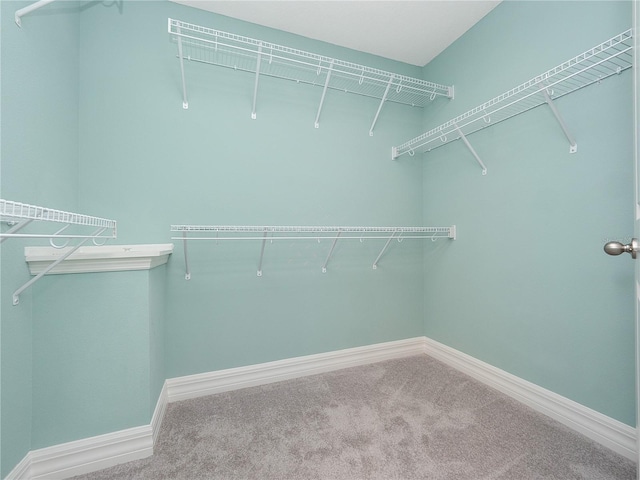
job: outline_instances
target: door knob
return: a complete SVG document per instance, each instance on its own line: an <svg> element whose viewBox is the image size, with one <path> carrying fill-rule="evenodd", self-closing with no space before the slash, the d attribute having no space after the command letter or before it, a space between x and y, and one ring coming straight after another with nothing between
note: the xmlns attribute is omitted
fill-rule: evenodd
<svg viewBox="0 0 640 480"><path fill-rule="evenodd" d="M615 256L619 255L623 253L630 253L633 259L635 259L637 252L640 248L640 243L637 239L633 238L630 243L626 245L616 241L609 242L604 245L604 250L607 254Z"/></svg>

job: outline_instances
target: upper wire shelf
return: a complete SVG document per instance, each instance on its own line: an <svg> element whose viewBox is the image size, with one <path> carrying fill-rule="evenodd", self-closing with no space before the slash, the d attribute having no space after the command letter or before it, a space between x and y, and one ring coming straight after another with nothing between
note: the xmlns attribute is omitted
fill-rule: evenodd
<svg viewBox="0 0 640 480"><path fill-rule="evenodd" d="M461 138L467 144L465 136L530 110L544 104L549 104L554 110L553 100L603 80L632 67L633 48L632 30L629 29L540 75L427 132L392 149L392 159L407 153L412 156L417 149L423 148L424 153ZM571 144L571 151L575 152L578 147L560 122ZM556 117L560 120L555 110Z"/></svg>
<svg viewBox="0 0 640 480"><path fill-rule="evenodd" d="M322 269L323 274L327 272L327 266L332 256L338 239L386 239L386 242L371 267L377 269L378 264L393 239L400 241L407 238L436 240L442 238L456 239L456 226L440 227L381 227L359 226L354 227L346 226L237 226L215 225L171 225L171 232L183 233L181 237L172 237L173 240L183 239L183 244L186 270L185 279L189 280L191 276L189 264L187 245L187 240L262 240L262 244L258 266L257 276L262 276L262 266L266 242L276 240L328 239L333 240Z"/></svg>
<svg viewBox="0 0 640 480"><path fill-rule="evenodd" d="M256 117L255 104L259 76L264 75L322 87L324 91L316 120L316 128L327 88L374 98L381 101L374 125L383 103L388 101L422 108L437 97L453 98L454 92L453 87L439 84L284 46L184 22L168 18L168 31L178 43L178 53L181 63L183 86L183 107L188 108L183 60L199 62L252 73L256 74L252 118Z"/></svg>

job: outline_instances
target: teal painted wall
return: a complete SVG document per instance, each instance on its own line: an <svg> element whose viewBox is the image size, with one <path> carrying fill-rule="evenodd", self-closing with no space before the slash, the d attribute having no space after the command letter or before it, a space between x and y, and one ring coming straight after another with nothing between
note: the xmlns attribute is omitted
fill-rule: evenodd
<svg viewBox="0 0 640 480"><path fill-rule="evenodd" d="M2 126L0 144L0 194L6 199L66 210L74 210L77 205L78 147L78 12L74 1L52 6L47 13L35 13L24 20L24 28L18 28L13 21L14 11L31 3L27 1L2 1L0 5L1 29L0 49ZM20 240L9 240L3 243L0 251L1 275L0 316L1 358L0 383L1 399L0 422L0 477L4 477L32 447L32 307L32 290L22 293L19 306L12 306L12 293L29 279L22 249L28 242Z"/></svg>
<svg viewBox="0 0 640 480"><path fill-rule="evenodd" d="M376 67L421 76L421 69L165 2L125 2L123 10L100 8L83 11L81 28L80 165L80 202L84 210L106 213L118 220L119 242L168 242L170 224L310 225L419 225L421 221L421 166L391 162L390 147L406 135L420 132L421 110L389 104L384 107L372 138L367 134L379 104L375 100L329 91L317 130L313 125L323 89L265 78L260 80L256 121L250 118L255 76L187 62L189 109L184 111L177 50L165 30L168 16ZM393 245L376 271L370 267L385 241L339 242L326 274L320 273L331 243L313 241L267 245L261 279L256 276L260 243L190 244L192 280L186 282L180 241L167 268L166 315L166 373L172 377L422 335L422 243L409 241Z"/></svg>
<svg viewBox="0 0 640 480"><path fill-rule="evenodd" d="M556 104L578 144L578 153L569 155L567 140L546 105L468 137L488 168L488 176L481 176L481 169L462 142L455 142L410 161L424 163L424 219L429 223L452 222L459 226L459 240L425 255L425 335L635 427L633 265L629 258L612 258L602 253L603 244L608 240L629 238L633 231L632 75L630 71L558 100ZM428 130L546 71L631 27L631 2L505 2L424 69L425 75L439 82L455 82L456 100L440 109L425 111L424 126Z"/></svg>
<svg viewBox="0 0 640 480"><path fill-rule="evenodd" d="M151 389L149 300L150 271L120 272L46 276L34 285L33 362L33 433L32 448L35 449L132 427L149 424L157 396L151 402L149 393Z"/></svg>
<svg viewBox="0 0 640 480"><path fill-rule="evenodd" d="M51 276L23 294L19 307L11 307L10 294L28 278L20 241L2 244L1 365L1 476L9 472L28 450L148 423L165 378L423 335L429 336L634 426L632 262L606 257L601 250L606 239L630 237L632 226L630 72L557 102L579 143L579 154L569 156L567 143L548 111L541 108L469 138L490 168L486 178L462 144L452 144L422 157L390 161L390 148L546 70L629 27L631 4L614 2L505 2L427 67L421 69L162 1L113 3L53 4L29 16L22 31L13 25L13 11L29 2L2 2L2 198L80 211L118 220L118 243L162 243L170 241L170 224L459 225L458 241L394 243L375 271L370 267L385 242L340 241L325 275L320 272L331 243L268 243L261 278L256 277L260 243L190 243L192 280L185 282L181 243L166 266L149 272ZM312 128L322 89L262 78L256 120L250 120L254 76L187 63L189 110L182 109L179 66L165 27L168 16L389 70L456 85L456 101L438 101L425 111L387 104L371 138L367 133L379 103L329 91L318 129Z"/></svg>
<svg viewBox="0 0 640 480"><path fill-rule="evenodd" d="M156 405L166 377L165 365L165 343L164 339L166 282L167 278L166 270L166 266L160 266L149 271L148 306L148 312L147 314L149 326L149 337L148 341L149 351L149 380L150 384L149 393L149 413L152 415Z"/></svg>

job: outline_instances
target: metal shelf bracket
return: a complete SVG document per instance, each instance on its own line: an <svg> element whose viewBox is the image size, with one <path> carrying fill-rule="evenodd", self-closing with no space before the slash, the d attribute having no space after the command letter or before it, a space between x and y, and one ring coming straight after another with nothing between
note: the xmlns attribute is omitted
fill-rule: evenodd
<svg viewBox="0 0 640 480"><path fill-rule="evenodd" d="M381 100L373 121L369 131L369 136L373 136L373 130L377 121L383 106L386 100L391 86L393 82L395 76L391 75L387 84L385 91ZM397 88L398 94L402 87L399 84Z"/></svg>
<svg viewBox="0 0 640 480"><path fill-rule="evenodd" d="M71 248L63 255L49 265L41 272L15 291L12 297L14 307L19 304L19 298L20 294L36 282L63 261L75 252L91 238L99 237L106 229L106 227L101 227L93 233L93 236L82 239L78 244Z"/></svg>
<svg viewBox="0 0 640 480"><path fill-rule="evenodd" d="M334 239L331 247L325 262L322 267L322 273L326 273L327 272L327 268L328 262L329 262L334 250L337 243L338 239L342 233L342 231L338 231L335 238Z"/></svg>
<svg viewBox="0 0 640 480"><path fill-rule="evenodd" d="M17 27L22 27L22 23L21 18L25 15L34 11L48 4L53 2L55 0L40 0L26 7L20 9L15 12L15 23L19 26Z"/></svg>
<svg viewBox="0 0 640 480"><path fill-rule="evenodd" d="M555 104L551 98L546 87L542 91L545 101L548 105L559 124L570 145L569 152L572 153L577 153L577 144L574 138L569 131L566 125Z"/></svg>
<svg viewBox="0 0 640 480"><path fill-rule="evenodd" d="M457 132L464 143L479 164L482 169L482 175L487 175L487 168L478 155L475 150L469 142L463 132L459 129L457 125L455 127Z"/></svg>
<svg viewBox="0 0 640 480"><path fill-rule="evenodd" d="M319 120L328 87L330 82L331 76L333 70L334 60L332 59L328 69L319 106L314 124L315 128L319 128ZM318 67L318 75L321 70L321 67Z"/></svg>

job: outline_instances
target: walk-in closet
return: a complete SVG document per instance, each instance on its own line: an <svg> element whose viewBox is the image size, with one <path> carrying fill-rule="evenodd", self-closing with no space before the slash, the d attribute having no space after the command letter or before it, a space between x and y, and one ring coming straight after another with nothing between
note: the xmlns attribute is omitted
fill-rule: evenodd
<svg viewBox="0 0 640 480"><path fill-rule="evenodd" d="M635 18L640 18L633 1L251 2L9 0L0 2L0 479L287 478L358 479L407 478L637 478L636 266L638 201ZM442 46L428 48L409 39L416 30L420 39L441 30Z"/></svg>

